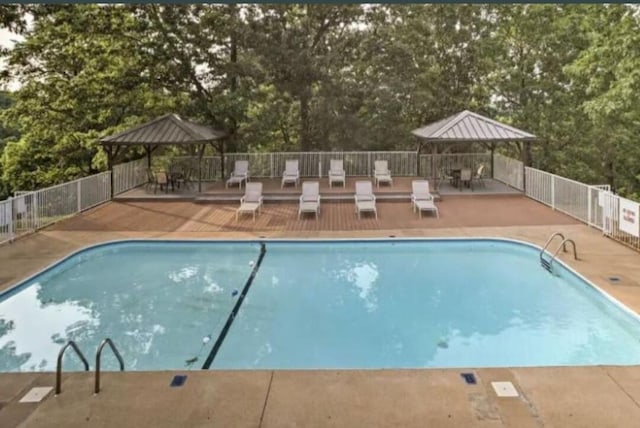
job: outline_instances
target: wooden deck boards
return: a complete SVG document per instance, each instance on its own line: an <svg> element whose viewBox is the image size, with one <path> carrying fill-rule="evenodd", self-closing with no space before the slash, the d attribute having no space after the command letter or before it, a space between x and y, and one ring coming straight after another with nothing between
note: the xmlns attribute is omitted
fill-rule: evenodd
<svg viewBox="0 0 640 428"><path fill-rule="evenodd" d="M378 219L368 214L363 214L361 220L356 216L354 204L349 202L322 203L319 219L309 214L298 220L298 203L266 203L254 222L251 216L242 216L236 222L235 212L239 204L197 204L190 202L112 202L53 225L49 230L86 231L157 231L210 232L229 231L244 232L267 231L336 231L475 227L578 224L576 220L522 196L488 196L466 197L449 197L437 203L440 213L439 219L427 213L421 218L413 212L409 202L381 202L377 203Z"/></svg>

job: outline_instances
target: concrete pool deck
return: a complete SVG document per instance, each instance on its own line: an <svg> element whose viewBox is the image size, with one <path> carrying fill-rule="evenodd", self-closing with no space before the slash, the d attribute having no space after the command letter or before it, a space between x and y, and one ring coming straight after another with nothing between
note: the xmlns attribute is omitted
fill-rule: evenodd
<svg viewBox="0 0 640 428"><path fill-rule="evenodd" d="M126 426L145 427L208 426L287 427L304 426L369 427L373 426L526 427L636 427L640 418L640 366L620 367L569 367L470 369L267 371L212 371L103 373L101 394L93 395L93 375L84 373L65 374L61 396L51 394L38 405L17 402L33 386L54 385L54 373L0 374L0 427L81 426ZM106 204L0 248L0 290L70 253L87 245L116 239L141 238L183 239L279 237L304 238L417 237L506 237L543 245L550 234L559 231L576 241L579 258L576 262L566 253L560 259L636 312L640 312L640 254L563 215L523 197L471 197L461 201L450 198L439 204L442 219L424 217L421 222L404 204L380 204L380 221L356 220L352 204L324 205L320 223L310 219L295 223L295 204L269 204L254 225L250 219L235 224L229 220L236 206L202 205L181 202L171 203ZM514 398L497 397L490 383L495 381L511 381L521 395ZM187 383L181 388L168 387L173 374L188 373ZM467 386L459 374L473 371L479 383ZM613 275L621 279L614 284L607 279Z"/></svg>

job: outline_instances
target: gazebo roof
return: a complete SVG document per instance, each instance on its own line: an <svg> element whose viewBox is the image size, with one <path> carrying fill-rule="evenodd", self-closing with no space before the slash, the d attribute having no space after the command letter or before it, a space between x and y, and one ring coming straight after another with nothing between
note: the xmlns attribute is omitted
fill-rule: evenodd
<svg viewBox="0 0 640 428"><path fill-rule="evenodd" d="M467 110L465 110L460 113L451 116L423 127L413 130L412 134L428 142L484 142L517 141L533 141L538 138L534 135Z"/></svg>
<svg viewBox="0 0 640 428"><path fill-rule="evenodd" d="M101 138L99 142L103 145L142 145L146 144L161 145L182 145L204 143L222 138L227 135L223 132L186 120L175 114L167 114L153 120L113 135Z"/></svg>

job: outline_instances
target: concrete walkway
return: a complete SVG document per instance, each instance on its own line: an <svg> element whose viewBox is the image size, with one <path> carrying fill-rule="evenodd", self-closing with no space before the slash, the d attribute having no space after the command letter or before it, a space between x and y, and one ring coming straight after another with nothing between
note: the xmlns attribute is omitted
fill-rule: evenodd
<svg viewBox="0 0 640 428"><path fill-rule="evenodd" d="M422 370L212 371L103 373L101 394L94 396L92 374L74 373L64 376L62 395L50 395L41 403L27 404L17 402L33 386L55 385L52 373L0 374L0 427L129 427L219 426L224 427L389 427L638 427L640 419L640 367L595 367L568 367ZM203 206L172 205L137 208L124 214L112 210L114 203L101 207L0 248L0 290L73 251L87 245L109 240L132 238L194 239L276 237L414 237L508 237L542 245L551 233L560 231L577 242L579 261L563 254L562 259L601 288L634 310L640 313L640 254L604 237L597 231L554 212L546 224L538 218L527 223L525 218L499 226L489 220L484 227L477 218L461 213L454 222L456 207L449 205L449 223L435 223L447 227L434 227L427 219L424 227L386 228L385 223L363 230L289 230L285 227L257 227L239 231L223 227L213 230L202 226L216 213L202 214ZM519 393L518 397L498 397L490 383L497 381L511 381ZM188 374L184 387L168 387L174 374ZM462 371L476 374L477 384L468 386L461 377ZM611 275L620 278L616 284L609 281ZM514 213L521 208L500 207Z"/></svg>

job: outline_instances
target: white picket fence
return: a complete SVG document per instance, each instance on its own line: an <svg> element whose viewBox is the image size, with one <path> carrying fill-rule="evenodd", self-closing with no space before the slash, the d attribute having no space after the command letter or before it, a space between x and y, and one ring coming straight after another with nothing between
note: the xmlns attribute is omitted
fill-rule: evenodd
<svg viewBox="0 0 640 428"><path fill-rule="evenodd" d="M110 172L105 172L32 192L16 192L16 196L0 202L0 243L12 240L18 235L34 231L67 217L73 215L110 200L111 194Z"/></svg>

